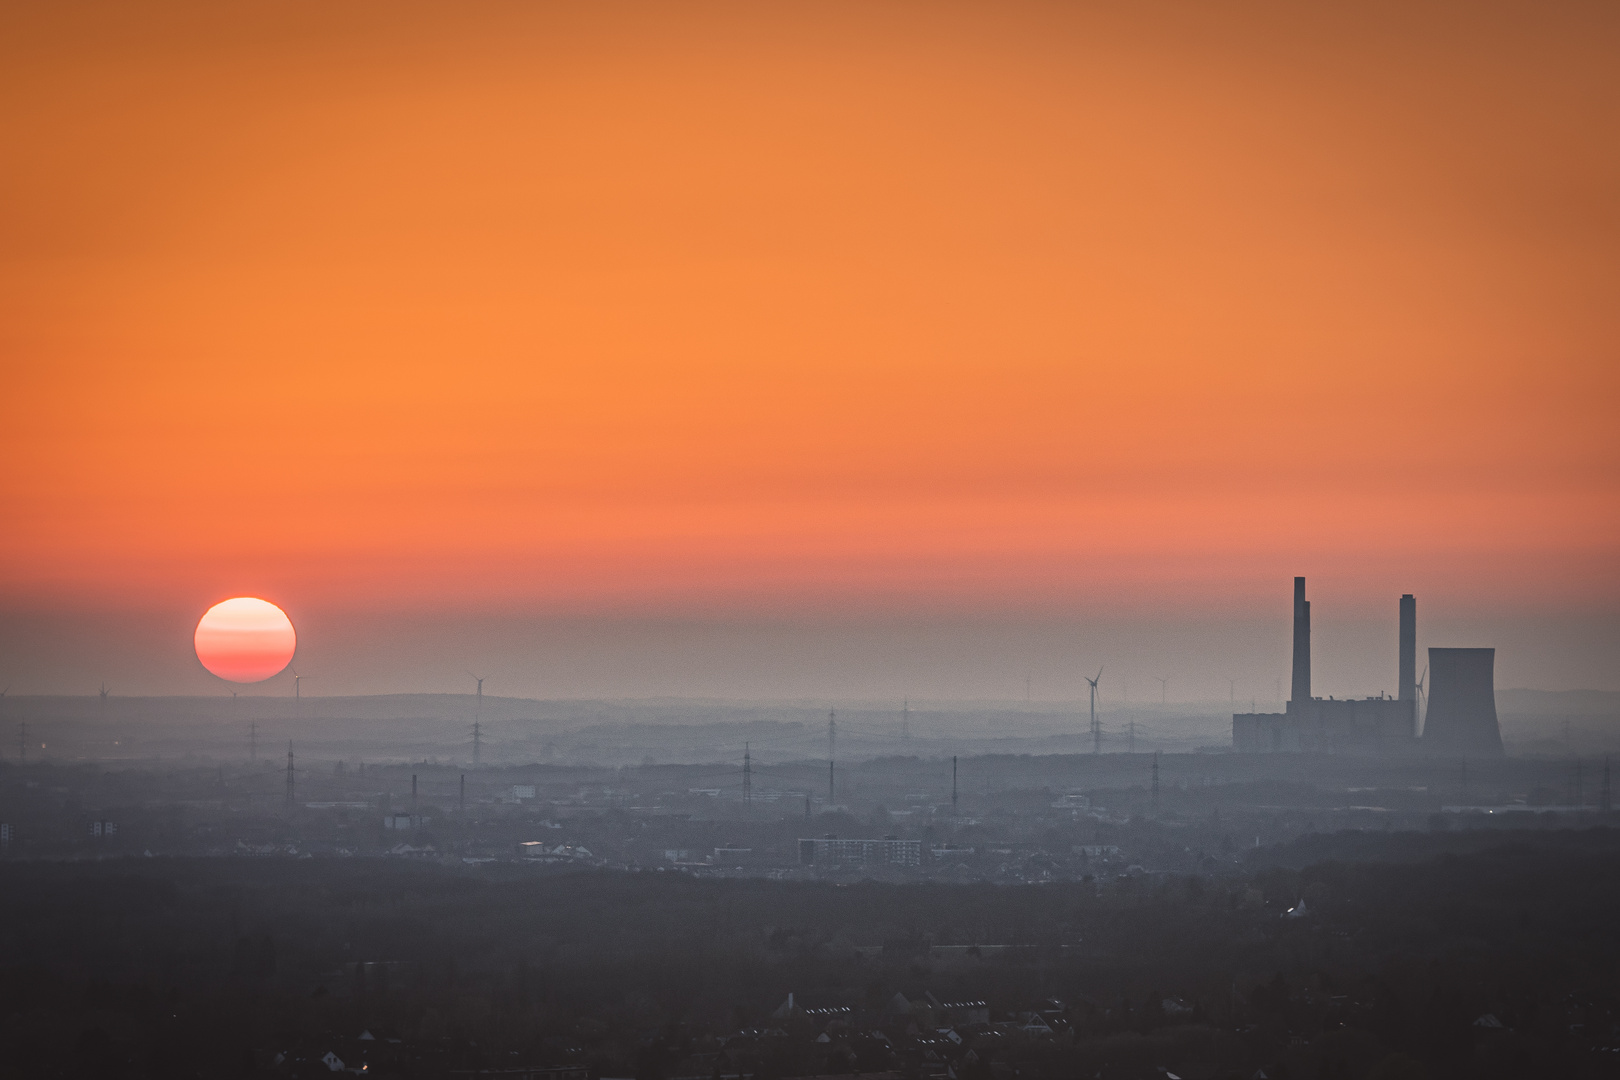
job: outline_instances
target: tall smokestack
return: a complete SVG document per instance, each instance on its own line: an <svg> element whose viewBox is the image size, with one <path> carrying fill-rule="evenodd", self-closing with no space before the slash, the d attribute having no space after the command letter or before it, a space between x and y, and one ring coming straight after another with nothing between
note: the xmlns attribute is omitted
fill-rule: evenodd
<svg viewBox="0 0 1620 1080"><path fill-rule="evenodd" d="M1416 604L1413 594L1403 594L1399 602L1398 700L1412 702L1414 733L1416 733L1417 686L1416 653Z"/></svg>
<svg viewBox="0 0 1620 1080"><path fill-rule="evenodd" d="M1303 703L1311 701L1310 606L1305 597L1305 577L1294 578L1293 662L1292 667L1291 701Z"/></svg>

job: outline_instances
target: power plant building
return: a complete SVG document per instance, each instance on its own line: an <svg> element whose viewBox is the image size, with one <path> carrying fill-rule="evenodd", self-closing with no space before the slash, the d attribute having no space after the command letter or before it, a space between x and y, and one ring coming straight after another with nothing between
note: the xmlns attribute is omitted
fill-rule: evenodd
<svg viewBox="0 0 1620 1080"><path fill-rule="evenodd" d="M1313 696L1311 685L1311 614L1303 576L1294 581L1292 693L1283 713L1246 713L1233 715L1233 749L1245 753L1290 752L1400 753L1427 750L1501 756L1502 748L1494 701L1493 649L1430 649L1431 694L1426 727L1420 739L1419 690L1416 657L1416 602L1412 594L1399 599L1398 686L1396 695L1343 700Z"/></svg>

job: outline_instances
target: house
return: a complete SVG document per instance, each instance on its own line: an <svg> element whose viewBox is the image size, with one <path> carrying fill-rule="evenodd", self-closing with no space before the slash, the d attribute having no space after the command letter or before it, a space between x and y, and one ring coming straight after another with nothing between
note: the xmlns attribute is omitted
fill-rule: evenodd
<svg viewBox="0 0 1620 1080"><path fill-rule="evenodd" d="M978 1024L988 1024L990 1020L990 1012L987 1002L980 1000L941 1001L930 992L925 998L936 1012L949 1018L954 1026L968 1026Z"/></svg>
<svg viewBox="0 0 1620 1080"><path fill-rule="evenodd" d="M430 822L431 818L421 815L393 814L384 816L383 825L384 829L399 830L410 830L424 826Z"/></svg>

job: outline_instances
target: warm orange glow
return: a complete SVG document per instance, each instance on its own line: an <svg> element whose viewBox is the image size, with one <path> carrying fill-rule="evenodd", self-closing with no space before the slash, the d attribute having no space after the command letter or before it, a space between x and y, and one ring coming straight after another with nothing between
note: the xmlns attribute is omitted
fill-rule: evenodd
<svg viewBox="0 0 1620 1080"><path fill-rule="evenodd" d="M280 673L290 662L296 649L296 634L289 618L278 606L257 598L236 597L214 605L200 619L194 634L194 645L199 661L214 675L232 682L249 683L262 681Z"/></svg>
<svg viewBox="0 0 1620 1080"><path fill-rule="evenodd" d="M252 588L300 603L577 609L1054 604L1154 596L1269 602L1279 579L1334 569L1387 593L1447 591L1565 607L1620 602L1620 240L1615 4L1426 6L949 4L661 5L174 3L10 5L0 32L0 356L8 385L0 476L0 598L9 603L194 597Z"/></svg>

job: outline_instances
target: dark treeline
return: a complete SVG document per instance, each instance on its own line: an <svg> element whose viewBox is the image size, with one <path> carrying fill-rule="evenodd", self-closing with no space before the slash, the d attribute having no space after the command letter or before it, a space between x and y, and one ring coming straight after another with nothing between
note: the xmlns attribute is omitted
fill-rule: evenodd
<svg viewBox="0 0 1620 1080"><path fill-rule="evenodd" d="M1248 872L1231 876L1145 875L1028 887L691 879L678 873L549 873L525 867L455 867L402 860L244 859L6 863L0 871L0 1057L28 1076L293 1076L292 1066L368 1031L377 1037L368 1073L431 1076L453 1069L580 1061L596 1076L663 1078L740 1072L766 1077L858 1072L961 1076L1183 1075L1291 1077L1609 1075L1620 942L1620 832L1599 828L1579 832L1320 835L1254 854ZM984 1000L988 1024L904 1012L903 1002ZM944 1025L959 1039L937 1052L904 1041ZM800 1006L848 1008L832 1018L776 1011L791 992ZM775 1031L766 1042L738 1040L749 1029Z"/></svg>

